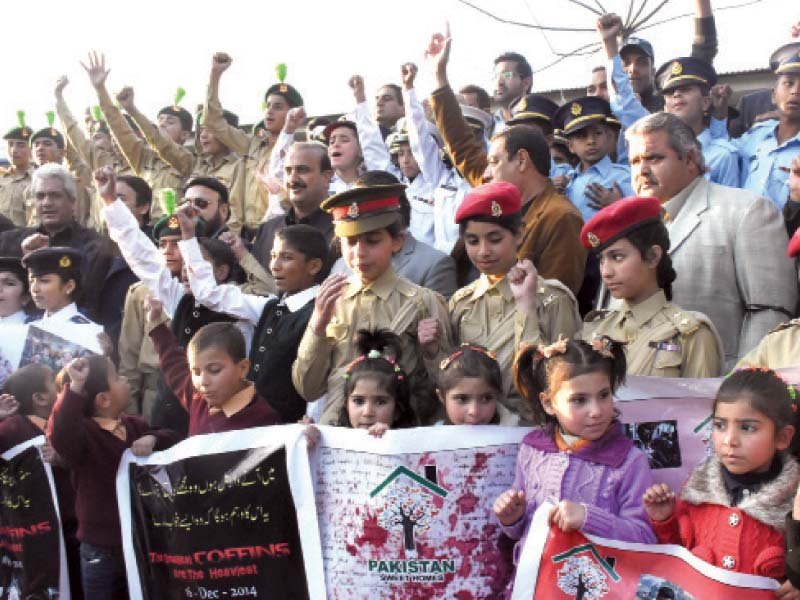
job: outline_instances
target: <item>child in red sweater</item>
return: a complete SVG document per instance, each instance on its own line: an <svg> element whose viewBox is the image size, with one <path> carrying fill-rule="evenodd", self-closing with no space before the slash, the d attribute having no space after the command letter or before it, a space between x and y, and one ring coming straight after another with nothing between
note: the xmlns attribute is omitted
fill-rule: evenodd
<svg viewBox="0 0 800 600"><path fill-rule="evenodd" d="M693 471L678 498L665 483L653 486L644 493L644 504L660 543L680 543L704 561L729 570L779 579L785 578L784 549L785 524L800 482L800 468L789 452L797 426L798 408L795 390L769 369L748 368L736 371L724 380L714 401L712 438L715 453Z"/></svg>
<svg viewBox="0 0 800 600"><path fill-rule="evenodd" d="M212 323L199 329L191 339L186 351L179 347L171 330L166 324L161 302L150 296L144 305L151 328L150 334L159 357L161 371L165 381L189 415L189 436L279 424L280 416L256 390L254 384L246 379L250 367L243 334L234 324L223 322Z"/></svg>
<svg viewBox="0 0 800 600"><path fill-rule="evenodd" d="M130 392L127 380L118 374L112 362L104 355L74 359L66 368L67 375L64 387L53 409L48 425L48 437L54 449L72 470L76 496L75 506L78 522L77 536L80 541L81 568L84 599L100 598L114 600L127 598L127 582L122 549L121 531L116 496L116 474L121 455L130 447L136 456L145 456L156 450L167 448L177 441L177 436L169 430L154 430L140 417L125 414Z"/></svg>

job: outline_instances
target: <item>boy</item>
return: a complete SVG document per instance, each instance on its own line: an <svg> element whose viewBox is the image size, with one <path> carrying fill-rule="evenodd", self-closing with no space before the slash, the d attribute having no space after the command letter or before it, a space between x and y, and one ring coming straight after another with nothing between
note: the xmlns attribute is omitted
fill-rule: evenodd
<svg viewBox="0 0 800 600"><path fill-rule="evenodd" d="M568 140L570 151L577 156L580 162L576 169L567 172L568 182L565 193L580 212L584 222L589 220L599 209L621 198L633 195L630 179L630 171L628 167L613 163L610 155L615 149L619 123L613 118L609 103L598 97L583 97L561 106L554 117L556 128L561 130Z"/></svg>

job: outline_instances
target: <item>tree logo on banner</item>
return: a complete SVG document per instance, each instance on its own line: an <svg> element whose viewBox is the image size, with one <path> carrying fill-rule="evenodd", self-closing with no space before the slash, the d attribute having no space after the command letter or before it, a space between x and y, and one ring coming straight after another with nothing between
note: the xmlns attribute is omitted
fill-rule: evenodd
<svg viewBox="0 0 800 600"><path fill-rule="evenodd" d="M557 584L559 589L566 594L571 595L577 600L598 600L609 593L608 577L616 582L621 579L619 575L613 568L613 559L602 558L592 544L584 544L552 557L553 564L564 563L558 574Z"/></svg>
<svg viewBox="0 0 800 600"><path fill-rule="evenodd" d="M371 492L370 497L374 498L385 491L378 506L378 524L388 531L402 526L405 550L409 552L416 551L415 533L427 532L441 509L435 501L436 497L443 498L447 497L447 491L435 483L420 476L404 466L400 466ZM397 481L402 477L404 481Z"/></svg>

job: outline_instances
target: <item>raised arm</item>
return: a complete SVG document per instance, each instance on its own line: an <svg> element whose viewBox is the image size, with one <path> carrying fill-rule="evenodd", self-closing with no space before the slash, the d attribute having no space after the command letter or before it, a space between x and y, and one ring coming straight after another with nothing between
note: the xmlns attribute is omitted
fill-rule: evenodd
<svg viewBox="0 0 800 600"><path fill-rule="evenodd" d="M640 118L650 113L641 103L634 93L628 75L625 71L619 52L619 37L622 31L622 20L618 15L611 13L602 16L595 24L608 60L607 70L614 84L608 87L611 107L614 114L620 121L624 127L629 127Z"/></svg>
<svg viewBox="0 0 800 600"><path fill-rule="evenodd" d="M406 110L406 120L411 151L420 168L422 174L426 181L436 188L446 168L440 157L439 148L431 133L422 103L418 99L414 85L417 69L416 65L408 63L402 66L401 71L403 82L403 97Z"/></svg>
<svg viewBox="0 0 800 600"><path fill-rule="evenodd" d="M54 91L56 102L56 111L71 145L73 146L82 160L91 166L91 156L92 146L91 142L87 139L65 101L63 95L64 88L68 85L69 81L66 76L62 76L57 80Z"/></svg>
<svg viewBox="0 0 800 600"><path fill-rule="evenodd" d="M364 163L368 170L383 170L398 175L397 169L391 161L391 156L385 144L379 128L371 116L364 89L364 79L359 75L353 75L348 82L353 92L356 103L354 115Z"/></svg>
<svg viewBox="0 0 800 600"><path fill-rule="evenodd" d="M161 304L151 296L145 302L145 310L147 314L149 333L159 358L160 369L165 382L187 412L191 410L195 389L192 382L191 374L185 350L178 346L177 341L173 333L166 323Z"/></svg>
<svg viewBox="0 0 800 600"><path fill-rule="evenodd" d="M233 127L224 119L222 106L219 97L219 83L223 73L232 65L232 59L227 53L217 52L212 56L212 64L207 92L206 102L203 111L203 126L213 133L216 138L231 150L241 155L247 154L252 137L237 127Z"/></svg>
<svg viewBox="0 0 800 600"><path fill-rule="evenodd" d="M695 0L695 32L692 47L691 56L712 65L718 50L718 43L715 22L711 5L711 0Z"/></svg>

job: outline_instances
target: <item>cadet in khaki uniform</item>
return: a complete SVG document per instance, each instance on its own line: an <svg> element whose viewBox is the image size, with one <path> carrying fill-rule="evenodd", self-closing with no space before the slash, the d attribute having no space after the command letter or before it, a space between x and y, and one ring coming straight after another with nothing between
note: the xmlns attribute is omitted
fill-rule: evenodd
<svg viewBox="0 0 800 600"><path fill-rule="evenodd" d="M749 366L766 367L773 369L800 366L800 319L794 319L778 326L762 339L760 343L740 360L736 368ZM793 235L789 242L787 249L787 255L791 258L797 258L800 254L800 228Z"/></svg>
<svg viewBox="0 0 800 600"><path fill-rule="evenodd" d="M466 195L455 216L469 258L481 273L479 279L455 292L449 303L450 320L455 344L472 343L481 345L495 353L504 376L504 405L524 423L532 422L532 412L516 392L511 377L511 370L515 354L521 342L541 344L549 344L561 336L572 337L579 331L581 323L575 298L563 284L556 280L539 279L529 298L517 304L511 282L518 283L518 276L527 274L516 267L518 247L522 239L521 197L517 186L504 182L494 182L476 188ZM449 355L454 349L438 342L438 324L429 319L420 325L419 338L430 353L438 346L439 359ZM533 277L533 267L530 263L528 267Z"/></svg>
<svg viewBox="0 0 800 600"><path fill-rule="evenodd" d="M31 148L29 140L33 134L32 129L25 124L25 115L23 111L17 111L18 126L8 131L3 137L7 142L8 155L12 166L0 176L0 214L9 218L17 228L27 226L26 209L26 199L29 195L32 174L34 170L31 160Z"/></svg>
<svg viewBox="0 0 800 600"><path fill-rule="evenodd" d="M657 198L626 198L604 208L585 224L581 233L581 243L599 256L601 276L612 296L623 303L616 309L587 314L582 337L587 342L604 335L624 345L627 362L627 374L634 375L699 378L720 376L723 366L723 351L720 338L709 319L703 314L684 310L670 303L672 282L676 277L668 253L670 243L668 233L661 217L661 206Z"/></svg>
<svg viewBox="0 0 800 600"><path fill-rule="evenodd" d="M311 319L298 348L298 354L292 368L292 380L297 392L309 402L326 394L326 401L321 423L336 424L343 402L344 374L348 365L358 354L353 342L358 331L364 329L386 329L400 336L402 351L398 364L408 376L412 394L412 406L420 422L426 425L434 421L439 407L428 372L433 367L424 360L417 335L419 321L429 317L442 324L442 344L449 348L451 344L447 310L443 298L436 293L397 276L391 266L392 253L400 250L404 240L399 195L404 186L396 184L352 188L323 202L321 207L332 214L337 235L341 240L345 261L355 274L349 278L343 274L331 275L320 287Z"/></svg>
<svg viewBox="0 0 800 600"><path fill-rule="evenodd" d="M204 109L205 118L203 124L217 139L242 157L245 181L244 185L245 191L241 205L231 203L233 214L243 223L245 233L253 234L266 214L269 200L269 192L263 180L268 174L268 168L272 151L285 123L289 109L303 105L303 99L294 87L283 82L286 74L284 65L277 65L279 82L271 86L265 93L264 102L265 117L261 124L264 129L254 128L258 133L250 135L225 121L219 95L219 84L222 74L230 67L232 60L230 56L221 52L215 54L212 60L212 66L206 102Z"/></svg>

